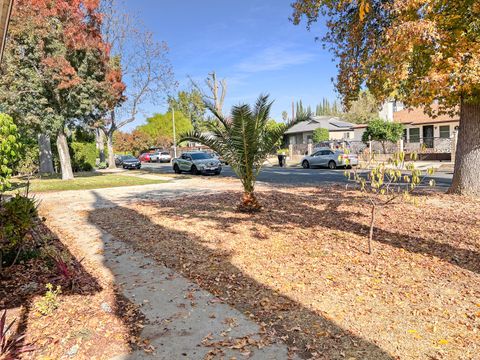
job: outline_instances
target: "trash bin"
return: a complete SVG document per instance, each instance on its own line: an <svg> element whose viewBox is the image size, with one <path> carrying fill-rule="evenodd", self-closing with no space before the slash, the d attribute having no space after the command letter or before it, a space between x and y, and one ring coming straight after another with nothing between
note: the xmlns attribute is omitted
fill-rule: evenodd
<svg viewBox="0 0 480 360"><path fill-rule="evenodd" d="M279 154L278 157L279 166L282 167L286 166L285 165L286 155L282 154Z"/></svg>

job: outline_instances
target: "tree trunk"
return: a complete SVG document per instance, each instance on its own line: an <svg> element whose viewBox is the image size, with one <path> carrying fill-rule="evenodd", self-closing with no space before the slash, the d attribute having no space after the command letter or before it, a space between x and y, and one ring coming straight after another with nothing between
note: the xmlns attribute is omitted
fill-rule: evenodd
<svg viewBox="0 0 480 360"><path fill-rule="evenodd" d="M376 206L377 205L373 204L371 210L371 217L369 234L368 243L368 254L370 254L372 253L372 249L371 244L372 243L374 227L376 214Z"/></svg>
<svg viewBox="0 0 480 360"><path fill-rule="evenodd" d="M67 138L65 132L63 128L61 128L58 133L56 142L57 146L60 163L61 166L62 180L70 180L74 179L69 151L68 147Z"/></svg>
<svg viewBox="0 0 480 360"><path fill-rule="evenodd" d="M51 148L51 144L49 135L45 134L38 134L37 138L39 147L39 170L40 174L53 174L54 172L52 152Z"/></svg>
<svg viewBox="0 0 480 360"><path fill-rule="evenodd" d="M95 130L96 140L96 147L98 151L99 155L99 159L100 163L104 163L106 159L105 160L104 141L104 132L100 128L96 128Z"/></svg>
<svg viewBox="0 0 480 360"><path fill-rule="evenodd" d="M253 191L249 192L250 191L245 191L242 197L241 203L239 204L238 209L239 211L244 212L256 212L261 211L262 207L258 201Z"/></svg>
<svg viewBox="0 0 480 360"><path fill-rule="evenodd" d="M464 195L469 196L480 197L480 179L478 173L480 166L480 103L467 103L462 101L460 108L460 122L456 152L455 161L454 174L449 193Z"/></svg>
<svg viewBox="0 0 480 360"><path fill-rule="evenodd" d="M114 132L113 131L109 131L107 134L107 141L108 161L108 168L111 169L116 169L115 159L113 145L113 136Z"/></svg>

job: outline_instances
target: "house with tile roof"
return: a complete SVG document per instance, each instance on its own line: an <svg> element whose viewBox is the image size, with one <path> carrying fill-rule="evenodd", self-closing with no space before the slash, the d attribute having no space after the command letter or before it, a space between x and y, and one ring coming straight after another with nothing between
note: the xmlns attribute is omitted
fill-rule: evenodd
<svg viewBox="0 0 480 360"><path fill-rule="evenodd" d="M402 103L392 101L384 105L380 111L378 116L387 121L392 121L400 123L404 126L404 149L407 151L416 151L422 148L427 152L446 153L451 153L452 139L459 126L459 115L454 116L446 114L431 116L424 112L424 108L419 107L411 109L405 108ZM355 141L361 141L364 132L368 124L358 124L353 127ZM432 104L432 114L438 113L438 104Z"/></svg>
<svg viewBox="0 0 480 360"><path fill-rule="evenodd" d="M404 141L411 144L418 143L422 144L427 148L435 148L438 144L447 141L443 139L450 139L458 128L459 124L459 115L453 116L447 114L439 115L434 117L425 113L423 108L415 108L411 109L405 109L393 113L393 121L403 124L405 128L404 131ZM432 107L433 113L437 113L438 107L435 103Z"/></svg>
<svg viewBox="0 0 480 360"><path fill-rule="evenodd" d="M327 116L313 116L308 120L304 121L297 124L285 132L285 141L287 145L292 145L307 144L312 142L314 130L318 128L324 128L328 130L330 140L347 140L353 138L353 128L354 124L344 121L337 117Z"/></svg>

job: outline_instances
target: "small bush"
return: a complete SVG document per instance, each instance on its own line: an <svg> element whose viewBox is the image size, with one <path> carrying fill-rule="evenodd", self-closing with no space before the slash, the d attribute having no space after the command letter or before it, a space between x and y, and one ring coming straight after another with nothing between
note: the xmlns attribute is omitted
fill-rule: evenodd
<svg viewBox="0 0 480 360"><path fill-rule="evenodd" d="M26 145L22 149L20 155L20 159L15 166L14 171L20 175L27 175L27 176L35 174L39 171L39 149L37 143L30 143L28 144L24 143Z"/></svg>
<svg viewBox="0 0 480 360"><path fill-rule="evenodd" d="M44 296L40 300L36 302L35 307L41 314L45 316L49 315L58 308L59 304L58 297L61 293L61 286L57 286L54 291L52 284L48 283L46 286L47 290Z"/></svg>
<svg viewBox="0 0 480 360"><path fill-rule="evenodd" d="M70 145L71 150L72 166L74 172L85 171L92 171L95 167L97 155L97 151L95 143L77 142L72 142Z"/></svg>
<svg viewBox="0 0 480 360"><path fill-rule="evenodd" d="M11 253L17 253L26 247L26 242L32 241L32 237L30 233L38 217L38 204L35 199L22 196L18 194L10 200L0 203L0 254L6 257ZM0 269L3 261L0 256Z"/></svg>
<svg viewBox="0 0 480 360"><path fill-rule="evenodd" d="M19 152L21 147L18 130L11 117L5 114L0 114L0 193L9 189L11 185L9 181L13 171L12 168L19 156Z"/></svg>
<svg viewBox="0 0 480 360"><path fill-rule="evenodd" d="M312 139L314 143L318 143L329 140L329 133L328 129L324 128L318 128L313 131L313 137Z"/></svg>

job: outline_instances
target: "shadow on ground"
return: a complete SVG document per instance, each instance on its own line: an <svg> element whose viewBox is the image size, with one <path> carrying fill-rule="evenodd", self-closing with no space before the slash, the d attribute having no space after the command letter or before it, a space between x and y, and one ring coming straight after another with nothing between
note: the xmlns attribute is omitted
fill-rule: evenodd
<svg viewBox="0 0 480 360"><path fill-rule="evenodd" d="M88 313L78 313L76 307L85 304L77 299L85 298L89 299L104 290L102 284L82 265L83 259L76 258L51 229L42 223L35 227L33 236L41 255L33 258L20 258L16 264L4 268L0 275L0 311L7 310L8 323L15 321L10 339L21 336L26 335L17 345L18 349L27 344L33 346L33 351L23 354L21 358L39 358L43 356L52 359L49 347L56 347L56 356L65 356L61 351L65 352L80 339L70 338L74 328L72 324L81 322L87 317L102 313L101 309L96 307L92 304L81 310ZM133 316L125 316L127 312L131 312L131 304L122 294L115 293L115 300L110 311L116 318L124 320L124 326L130 330L130 337L138 336L138 330L131 322ZM59 308L47 316L41 316L36 307L36 303L47 291L46 287L49 283L56 287L61 286L61 294L58 299ZM88 356L95 356L103 354L103 349L92 348L87 350ZM54 260L57 256L63 259L68 269L63 268ZM79 334L80 337L87 336L86 334ZM18 358L14 353L12 358ZM31 321L35 322L33 327Z"/></svg>
<svg viewBox="0 0 480 360"><path fill-rule="evenodd" d="M342 210L342 205L355 202L363 203L365 208L369 208L369 204L355 192L345 191L339 185L334 191L320 191L313 195L309 193L304 195L282 191L271 191L260 195L264 208L263 215L246 218L240 213L235 218L222 216L226 209L235 213L236 201L241 197L240 193L227 193L221 201L211 202L208 197L193 197L183 201L183 203L190 201L195 204L195 212L184 212L181 207L159 204L158 208L165 214L171 216L178 216L184 219L201 219L216 222L217 226L227 229L235 222L254 223L266 226L277 231L282 231L285 226L306 227L315 227L320 224L324 227L347 232L362 236L367 236L369 231L369 210L361 213ZM390 231L376 225L374 232L374 241L405 250L412 253L426 254L473 272L480 273L480 253L473 249L461 248L451 244L445 238L443 242L428 238L407 234L396 231L394 225ZM462 219L461 222L470 229L475 226L475 221L471 219ZM318 209L314 205L319 202L326 205L325 209ZM437 209L436 219L443 219L446 215L439 214ZM438 238L442 238L442 229L435 229L438 233ZM365 221L358 221L361 217ZM151 206L156 206L153 202Z"/></svg>
<svg viewBox="0 0 480 360"><path fill-rule="evenodd" d="M314 355L327 359L355 358L360 359L392 359L392 356L375 344L344 329L321 314L310 310L294 300L279 293L250 277L231 262L231 253L212 249L203 243L201 238L182 230L180 221L184 216L206 218L217 222L218 226L228 227L230 221L244 221L240 218L226 220L219 215L226 204L212 203L197 196L189 198L196 203L196 211L186 214L181 212L181 208L170 207L170 215L178 216L179 220L178 230L169 229L153 222L146 216L126 207L117 207L112 203L108 209L108 201L97 194L97 201L103 208L89 212L88 218L90 223L128 244L136 250L148 255L161 265L173 270L221 299L225 299L232 306L264 326L268 332L282 338L291 349L297 349L299 355L306 359ZM278 216L287 216L293 220L296 209L278 209ZM258 298L275 298L275 306L258 302ZM157 337L161 336L162 326L158 327ZM294 324L301 324L302 329L297 331ZM279 197L292 195L278 193ZM277 228L281 231L280 223Z"/></svg>

